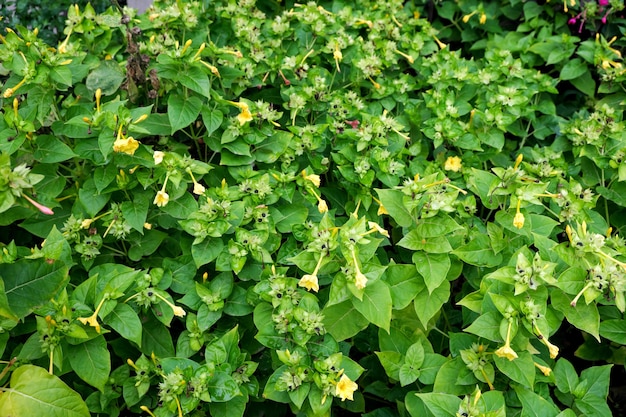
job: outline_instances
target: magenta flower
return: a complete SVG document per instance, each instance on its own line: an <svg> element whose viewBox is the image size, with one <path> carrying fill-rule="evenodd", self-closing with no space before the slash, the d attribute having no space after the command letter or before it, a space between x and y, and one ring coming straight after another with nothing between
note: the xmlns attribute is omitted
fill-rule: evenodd
<svg viewBox="0 0 626 417"><path fill-rule="evenodd" d="M598 4L601 6L605 6L609 5L609 0L598 0Z"/></svg>

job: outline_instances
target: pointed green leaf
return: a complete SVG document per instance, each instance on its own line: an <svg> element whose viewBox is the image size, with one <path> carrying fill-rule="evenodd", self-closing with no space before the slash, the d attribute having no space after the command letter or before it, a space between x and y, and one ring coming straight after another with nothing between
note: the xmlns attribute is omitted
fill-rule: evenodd
<svg viewBox="0 0 626 417"><path fill-rule="evenodd" d="M369 322L355 307L349 299L340 303L325 307L322 312L324 319L324 324L327 330L338 342L354 336L362 330L366 328Z"/></svg>
<svg viewBox="0 0 626 417"><path fill-rule="evenodd" d="M391 320L392 304L391 294L388 286L384 281L378 280L371 284L368 283L364 290L361 300L353 298L353 305L367 320L381 328L389 331L389 325Z"/></svg>
<svg viewBox="0 0 626 417"><path fill-rule="evenodd" d="M64 287L69 280L69 269L63 262L57 261L50 264L41 259L33 260L22 259L12 264L0 264L0 278L4 279L5 292L10 308L18 317L22 318L29 314L34 308L48 301Z"/></svg>
<svg viewBox="0 0 626 417"><path fill-rule="evenodd" d="M448 301L450 294L450 285L448 281L444 281L440 286L431 293L425 288L417 294L414 300L414 305L415 311L420 321L425 328L427 328L429 320L434 317L436 313L440 311L443 304Z"/></svg>
<svg viewBox="0 0 626 417"><path fill-rule="evenodd" d="M142 324L137 314L128 304L122 303L118 303L113 311L105 317L106 323L124 338L133 342L138 346L141 346L142 336Z"/></svg>
<svg viewBox="0 0 626 417"><path fill-rule="evenodd" d="M532 357L529 352L518 352L518 358L511 361L506 358L502 358L494 354L494 361L497 368L512 380L521 384L526 387L531 389L533 388L536 371Z"/></svg>
<svg viewBox="0 0 626 417"><path fill-rule="evenodd" d="M15 370L11 376L11 388L4 389L0 397L0 415L17 417L26 416L67 417L90 417L89 411L81 396L70 388L56 376L48 373L45 369L32 365L23 365Z"/></svg>
<svg viewBox="0 0 626 417"><path fill-rule="evenodd" d="M600 337L599 333L600 327L600 318L598 309L595 303L587 304L582 300L574 307L571 306L571 298L561 290L554 290L551 294L552 307L564 314L568 322L571 324L595 337L598 342L600 342Z"/></svg>
<svg viewBox="0 0 626 417"><path fill-rule="evenodd" d="M104 387L108 380L111 369L110 355L107 347L107 343L103 335L77 345L68 345L67 355L71 364L72 368L81 379L104 392Z"/></svg>
<svg viewBox="0 0 626 417"><path fill-rule="evenodd" d="M171 132L172 134L188 126L199 117L198 116L202 107L202 100L195 96L184 97L177 94L171 94L168 100L168 108L167 112L171 128Z"/></svg>
<svg viewBox="0 0 626 417"><path fill-rule="evenodd" d="M413 255L412 259L418 271L423 278L430 294L431 293L440 286L442 282L446 280L447 274L450 269L451 264L449 256L450 255L438 253L416 252Z"/></svg>

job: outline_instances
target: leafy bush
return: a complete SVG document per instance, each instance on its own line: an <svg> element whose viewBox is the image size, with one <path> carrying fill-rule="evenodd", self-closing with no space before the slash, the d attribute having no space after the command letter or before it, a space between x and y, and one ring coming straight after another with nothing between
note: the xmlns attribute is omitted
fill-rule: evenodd
<svg viewBox="0 0 626 417"><path fill-rule="evenodd" d="M626 223L626 127L623 119L622 2L540 3L530 1L407 3L396 1L327 2L285 5L228 0L211 2L158 2L143 15L111 8L99 14L90 6L70 6L62 39L54 49L39 38L37 29L17 25L0 37L0 172L0 234L0 352L8 364L1 376L0 415L72 416L149 414L155 416L325 415L364 412L368 416L609 416L609 375L624 365L626 250L621 231Z"/></svg>

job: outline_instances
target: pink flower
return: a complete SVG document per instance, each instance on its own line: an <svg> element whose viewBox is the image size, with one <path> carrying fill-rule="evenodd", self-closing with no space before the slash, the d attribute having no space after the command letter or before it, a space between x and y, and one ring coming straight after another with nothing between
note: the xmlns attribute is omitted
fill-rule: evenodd
<svg viewBox="0 0 626 417"><path fill-rule="evenodd" d="M574 16L572 19L571 17L568 21L568 24L571 25L572 25L576 24L577 20Z"/></svg>
<svg viewBox="0 0 626 417"><path fill-rule="evenodd" d="M40 211L44 214L49 215L53 215L54 213L52 209L37 202L32 199L25 194L22 194L22 196L38 209Z"/></svg>
<svg viewBox="0 0 626 417"><path fill-rule="evenodd" d="M601 6L605 6L609 5L609 0L598 0L598 4Z"/></svg>

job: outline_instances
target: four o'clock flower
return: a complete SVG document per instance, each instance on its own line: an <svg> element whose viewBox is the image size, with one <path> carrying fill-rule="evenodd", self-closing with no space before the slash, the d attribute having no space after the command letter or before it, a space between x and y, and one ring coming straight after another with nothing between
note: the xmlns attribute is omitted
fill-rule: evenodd
<svg viewBox="0 0 626 417"><path fill-rule="evenodd" d="M343 401L347 399L353 401L353 393L358 389L358 385L353 381L344 373L341 376L340 380L336 383L335 396L339 398Z"/></svg>
<svg viewBox="0 0 626 417"><path fill-rule="evenodd" d="M157 193L153 202L153 204L157 205L159 207L163 207L168 204L169 200L169 195L166 191L166 187L169 177L169 172L166 176L166 177L161 190L157 192Z"/></svg>
<svg viewBox="0 0 626 417"><path fill-rule="evenodd" d="M518 357L517 353L510 347L510 337L512 324L512 320L509 319L506 338L504 346L498 349L494 352L497 356L507 358L510 362Z"/></svg>

